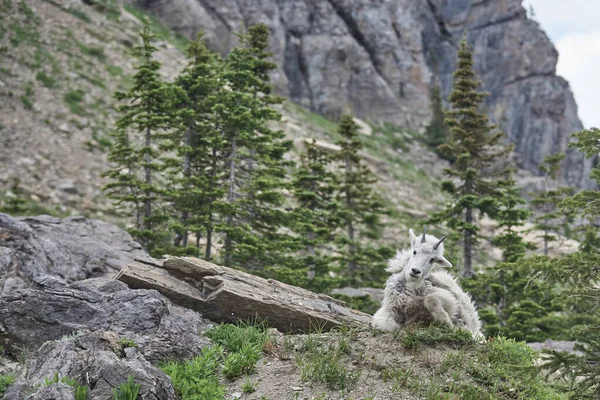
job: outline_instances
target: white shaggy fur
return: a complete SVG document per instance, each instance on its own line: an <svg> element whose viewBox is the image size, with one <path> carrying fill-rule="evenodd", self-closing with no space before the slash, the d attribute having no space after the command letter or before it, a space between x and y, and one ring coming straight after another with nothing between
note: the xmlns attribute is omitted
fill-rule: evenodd
<svg viewBox="0 0 600 400"><path fill-rule="evenodd" d="M470 296L461 289L454 278L444 270L431 272L438 264L447 267L453 266L443 257L444 247L443 243L433 236L424 234L418 237L410 229L411 248L399 251L395 257L389 261L387 271L394 273L387 279L384 297L381 308L374 314L372 323L374 327L384 331L390 331L415 322L432 322L436 321L459 327L471 331L474 337L479 337L481 326L477 312Z"/></svg>

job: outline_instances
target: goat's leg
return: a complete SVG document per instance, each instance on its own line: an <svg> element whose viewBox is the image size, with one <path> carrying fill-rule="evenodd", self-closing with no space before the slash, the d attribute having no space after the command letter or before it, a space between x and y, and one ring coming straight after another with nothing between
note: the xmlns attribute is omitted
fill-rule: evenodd
<svg viewBox="0 0 600 400"><path fill-rule="evenodd" d="M434 320L440 322L453 326L452 321L450 316L448 312L444 307L445 303L444 299L435 294L424 297L424 302L425 306L431 314Z"/></svg>
<svg viewBox="0 0 600 400"><path fill-rule="evenodd" d="M395 320L393 312L390 309L390 308L384 305L373 315L372 324L374 328L384 331L389 332L401 327Z"/></svg>

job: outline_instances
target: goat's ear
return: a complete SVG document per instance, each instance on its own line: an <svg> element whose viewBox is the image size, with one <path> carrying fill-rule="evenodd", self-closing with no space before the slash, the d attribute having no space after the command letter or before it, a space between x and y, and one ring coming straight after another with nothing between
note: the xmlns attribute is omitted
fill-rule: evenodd
<svg viewBox="0 0 600 400"><path fill-rule="evenodd" d="M446 259L442 256L438 256L436 259L437 263L446 268L451 268L452 266L452 264Z"/></svg>
<svg viewBox="0 0 600 400"><path fill-rule="evenodd" d="M414 248L417 238L417 237L412 229L409 229L409 234L411 246L412 247Z"/></svg>

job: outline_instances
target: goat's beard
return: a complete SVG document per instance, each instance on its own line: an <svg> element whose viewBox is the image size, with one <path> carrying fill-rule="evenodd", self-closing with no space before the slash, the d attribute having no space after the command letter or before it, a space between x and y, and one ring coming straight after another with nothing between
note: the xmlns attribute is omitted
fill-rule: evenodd
<svg viewBox="0 0 600 400"><path fill-rule="evenodd" d="M418 277L413 276L409 273L406 273L407 286L413 289L417 289L422 287L425 286L425 277L418 276Z"/></svg>

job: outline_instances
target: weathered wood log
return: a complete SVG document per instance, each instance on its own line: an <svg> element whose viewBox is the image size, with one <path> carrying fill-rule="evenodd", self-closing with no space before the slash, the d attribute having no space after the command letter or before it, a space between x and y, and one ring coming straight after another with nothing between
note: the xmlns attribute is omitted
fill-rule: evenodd
<svg viewBox="0 0 600 400"><path fill-rule="evenodd" d="M115 278L134 288L155 289L170 299L174 303L198 311L204 317L216 322L233 322L255 318L267 320L268 325L286 333L308 332L313 329L329 330L344 323L350 326L367 326L372 319L369 315L346 307L345 303L325 295L315 293L270 279L265 279L233 269L216 265L197 258L185 257L175 257L164 260L138 259L121 270Z"/></svg>

